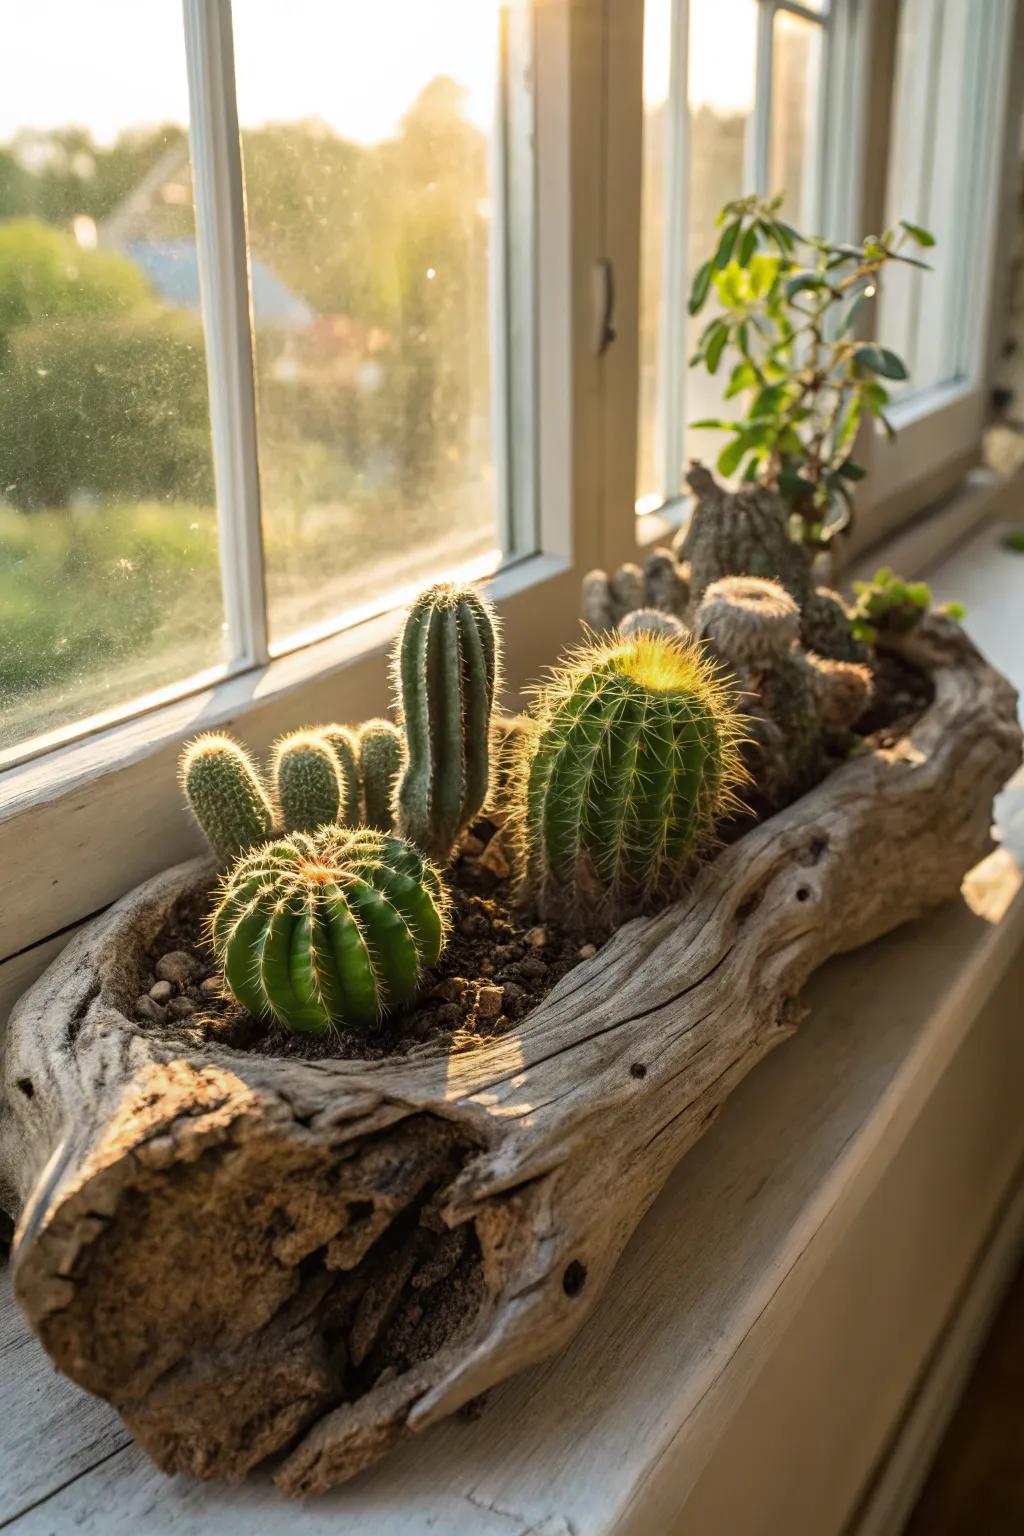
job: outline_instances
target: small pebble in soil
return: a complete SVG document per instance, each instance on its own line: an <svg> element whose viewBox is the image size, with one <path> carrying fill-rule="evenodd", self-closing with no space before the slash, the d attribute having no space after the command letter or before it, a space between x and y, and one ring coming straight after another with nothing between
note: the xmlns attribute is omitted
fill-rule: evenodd
<svg viewBox="0 0 1024 1536"><path fill-rule="evenodd" d="M479 990L477 1000L478 1017L485 1019L494 1019L501 1013L504 999L504 988L496 985L484 985Z"/></svg>
<svg viewBox="0 0 1024 1536"><path fill-rule="evenodd" d="M545 946L547 941L546 930L541 926L535 926L529 930L524 936L525 942L533 948L541 948Z"/></svg>
<svg viewBox="0 0 1024 1536"><path fill-rule="evenodd" d="M579 948L578 953L580 960L586 960L594 957L597 953L597 949L595 945L591 943L586 943Z"/></svg>
<svg viewBox="0 0 1024 1536"><path fill-rule="evenodd" d="M173 986L169 980L157 980L149 990L149 997L155 1002L162 1005L167 1003L173 995Z"/></svg>
<svg viewBox="0 0 1024 1536"><path fill-rule="evenodd" d="M204 999L209 999L219 997L222 991L222 980L219 974L215 974L205 978L201 983L199 989L201 994Z"/></svg>
<svg viewBox="0 0 1024 1536"><path fill-rule="evenodd" d="M161 956L156 963L154 970L158 980L164 980L175 984L181 989L185 989L198 971L198 965L193 956L182 950L175 950Z"/></svg>
<svg viewBox="0 0 1024 1536"><path fill-rule="evenodd" d="M136 999L135 1010L137 1016L145 1020L159 1024L163 1023L166 1018L166 1009L151 997L145 994Z"/></svg>
<svg viewBox="0 0 1024 1536"><path fill-rule="evenodd" d="M517 969L520 975L529 978L539 979L547 973L547 962L538 956L529 956L518 963Z"/></svg>
<svg viewBox="0 0 1024 1536"><path fill-rule="evenodd" d="M190 1017L197 1012L197 1006L191 999L185 996L178 996L169 1002L167 1011L170 1016L177 1019L182 1019Z"/></svg>

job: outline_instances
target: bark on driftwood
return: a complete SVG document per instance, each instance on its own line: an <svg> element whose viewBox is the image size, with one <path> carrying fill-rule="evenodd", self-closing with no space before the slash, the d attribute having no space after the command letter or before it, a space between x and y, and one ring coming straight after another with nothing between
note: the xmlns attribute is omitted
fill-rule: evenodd
<svg viewBox="0 0 1024 1536"><path fill-rule="evenodd" d="M12 1016L3 1066L0 1179L19 1218L13 1272L19 1303L58 1367L114 1404L151 1456L167 1471L234 1477L281 1449L278 1483L293 1495L334 1485L508 1375L559 1350L584 1321L647 1205L747 1071L794 1028L794 1000L810 972L831 954L861 945L951 896L989 845L990 801L1020 759L1014 693L953 626L935 620L917 643L935 676L936 701L898 745L852 759L804 799L725 850L671 911L624 927L596 958L571 972L518 1032L460 1054L425 1045L409 1057L376 1062L275 1060L223 1049L176 1048L125 1017L144 953L174 904L209 875L202 863L171 870L125 899L70 945Z"/></svg>

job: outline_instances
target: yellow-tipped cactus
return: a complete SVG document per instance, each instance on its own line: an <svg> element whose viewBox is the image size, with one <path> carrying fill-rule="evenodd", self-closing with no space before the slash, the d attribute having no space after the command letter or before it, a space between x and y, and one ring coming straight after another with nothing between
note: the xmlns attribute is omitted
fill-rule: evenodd
<svg viewBox="0 0 1024 1536"><path fill-rule="evenodd" d="M422 967L437 963L448 931L448 904L439 873L412 845L371 830L325 826L311 836L297 833L243 855L223 879L218 905L210 921L209 936L232 994L257 1017L272 1017L290 1031L324 1034L340 1026L364 1031L415 997Z"/></svg>
<svg viewBox="0 0 1024 1536"><path fill-rule="evenodd" d="M180 765L181 784L189 806L217 856L223 860L233 858L241 851L271 836L274 824L273 808L259 771L247 752L229 736L207 733L189 743L183 752Z"/></svg>
<svg viewBox="0 0 1024 1536"><path fill-rule="evenodd" d="M491 715L498 683L498 644L494 610L473 588L441 583L426 590L413 604L405 620L394 662L394 674L407 757L397 791L397 824L402 834L440 862L448 861L459 834L482 808L489 788Z"/></svg>
<svg viewBox="0 0 1024 1536"><path fill-rule="evenodd" d="M713 664L697 648L678 640L642 633L630 639L595 643L572 652L563 668L536 691L535 720L519 782L520 833L525 857L525 898L541 911L593 932L613 927L636 911L668 902L680 893L695 855L712 840L715 825L735 804L734 789L744 776L738 751L743 725Z"/></svg>
<svg viewBox="0 0 1024 1536"><path fill-rule="evenodd" d="M274 795L279 808L281 824L285 831L312 832L321 826L338 821L342 803L343 783L338 761L331 747L321 734L315 731L297 731L279 740L274 746L271 757L271 772Z"/></svg>
<svg viewBox="0 0 1024 1536"><path fill-rule="evenodd" d="M362 782L364 819L368 826L384 832L391 832L393 825L395 791L402 765L403 749L401 732L391 721L381 718L367 721L359 728L358 737L360 776Z"/></svg>

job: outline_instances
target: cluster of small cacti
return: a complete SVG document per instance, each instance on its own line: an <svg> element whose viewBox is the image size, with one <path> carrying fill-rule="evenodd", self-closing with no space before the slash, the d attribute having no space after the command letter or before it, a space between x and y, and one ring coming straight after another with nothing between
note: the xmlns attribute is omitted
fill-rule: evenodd
<svg viewBox="0 0 1024 1536"><path fill-rule="evenodd" d="M223 879L208 933L232 994L257 1017L271 1017L288 1030L321 1034L341 1026L364 1031L415 996L421 969L436 962L445 943L448 904L439 871L406 841L369 829L352 829L333 825L264 844L239 858Z"/></svg>
<svg viewBox="0 0 1024 1536"><path fill-rule="evenodd" d="M730 576L709 585L695 613L695 635L729 676L751 721L748 765L766 804L778 808L806 791L827 772L830 755L845 750L854 724L871 699L871 676L867 667L858 661L819 655L801 645L801 612L791 595L779 583L758 577Z"/></svg>
<svg viewBox="0 0 1024 1536"><path fill-rule="evenodd" d="M690 596L688 568L678 562L670 549L658 547L649 554L643 567L627 562L610 575L598 568L584 575L582 586L582 616L585 624L596 633L610 632L625 622L633 623L634 615L641 611L650 622L653 614L661 615L659 633L677 632L674 626L664 624L666 619L676 619L681 631ZM630 632L637 632L636 623Z"/></svg>
<svg viewBox="0 0 1024 1536"><path fill-rule="evenodd" d="M886 566L877 570L870 581L854 581L853 588L856 599L852 614L854 632L860 640L874 645L881 634L906 634L918 625L931 608L932 593L927 583L919 581L905 581ZM959 622L966 613L961 603L947 603L938 610Z"/></svg>
<svg viewBox="0 0 1024 1536"><path fill-rule="evenodd" d="M391 807L402 756L401 735L391 722L374 719L355 731L338 725L289 733L272 747L267 777L240 744L223 734L206 734L189 743L182 755L180 774L186 800L217 856L224 862L280 833L311 832L329 822L354 827L364 823L385 832L392 829Z"/></svg>
<svg viewBox="0 0 1024 1536"><path fill-rule="evenodd" d="M734 803L734 790L743 777L740 759L741 718L712 662L686 641L641 633L630 639L614 637L581 647L536 691L529 748L521 760L517 804L525 899L543 916L552 915L589 932L608 931L634 913L669 902L679 893L697 855L713 837L715 825Z"/></svg>

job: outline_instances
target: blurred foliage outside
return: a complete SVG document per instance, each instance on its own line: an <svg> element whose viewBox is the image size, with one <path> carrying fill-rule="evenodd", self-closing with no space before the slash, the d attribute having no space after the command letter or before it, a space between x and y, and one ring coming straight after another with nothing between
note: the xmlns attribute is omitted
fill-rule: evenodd
<svg viewBox="0 0 1024 1536"><path fill-rule="evenodd" d="M126 133L104 146L79 129L20 134L0 154L0 746L220 662L222 625L204 348L196 298L177 295L147 267L147 255L169 265L172 282L195 283L192 199L186 134L174 126ZM465 560L496 543L490 452L488 139L462 116L460 88L443 77L425 86L393 139L370 145L347 142L319 123L271 125L242 134L257 324L256 361L265 538L273 630L278 636L388 586L388 558ZM261 280L271 300L261 317Z"/></svg>

